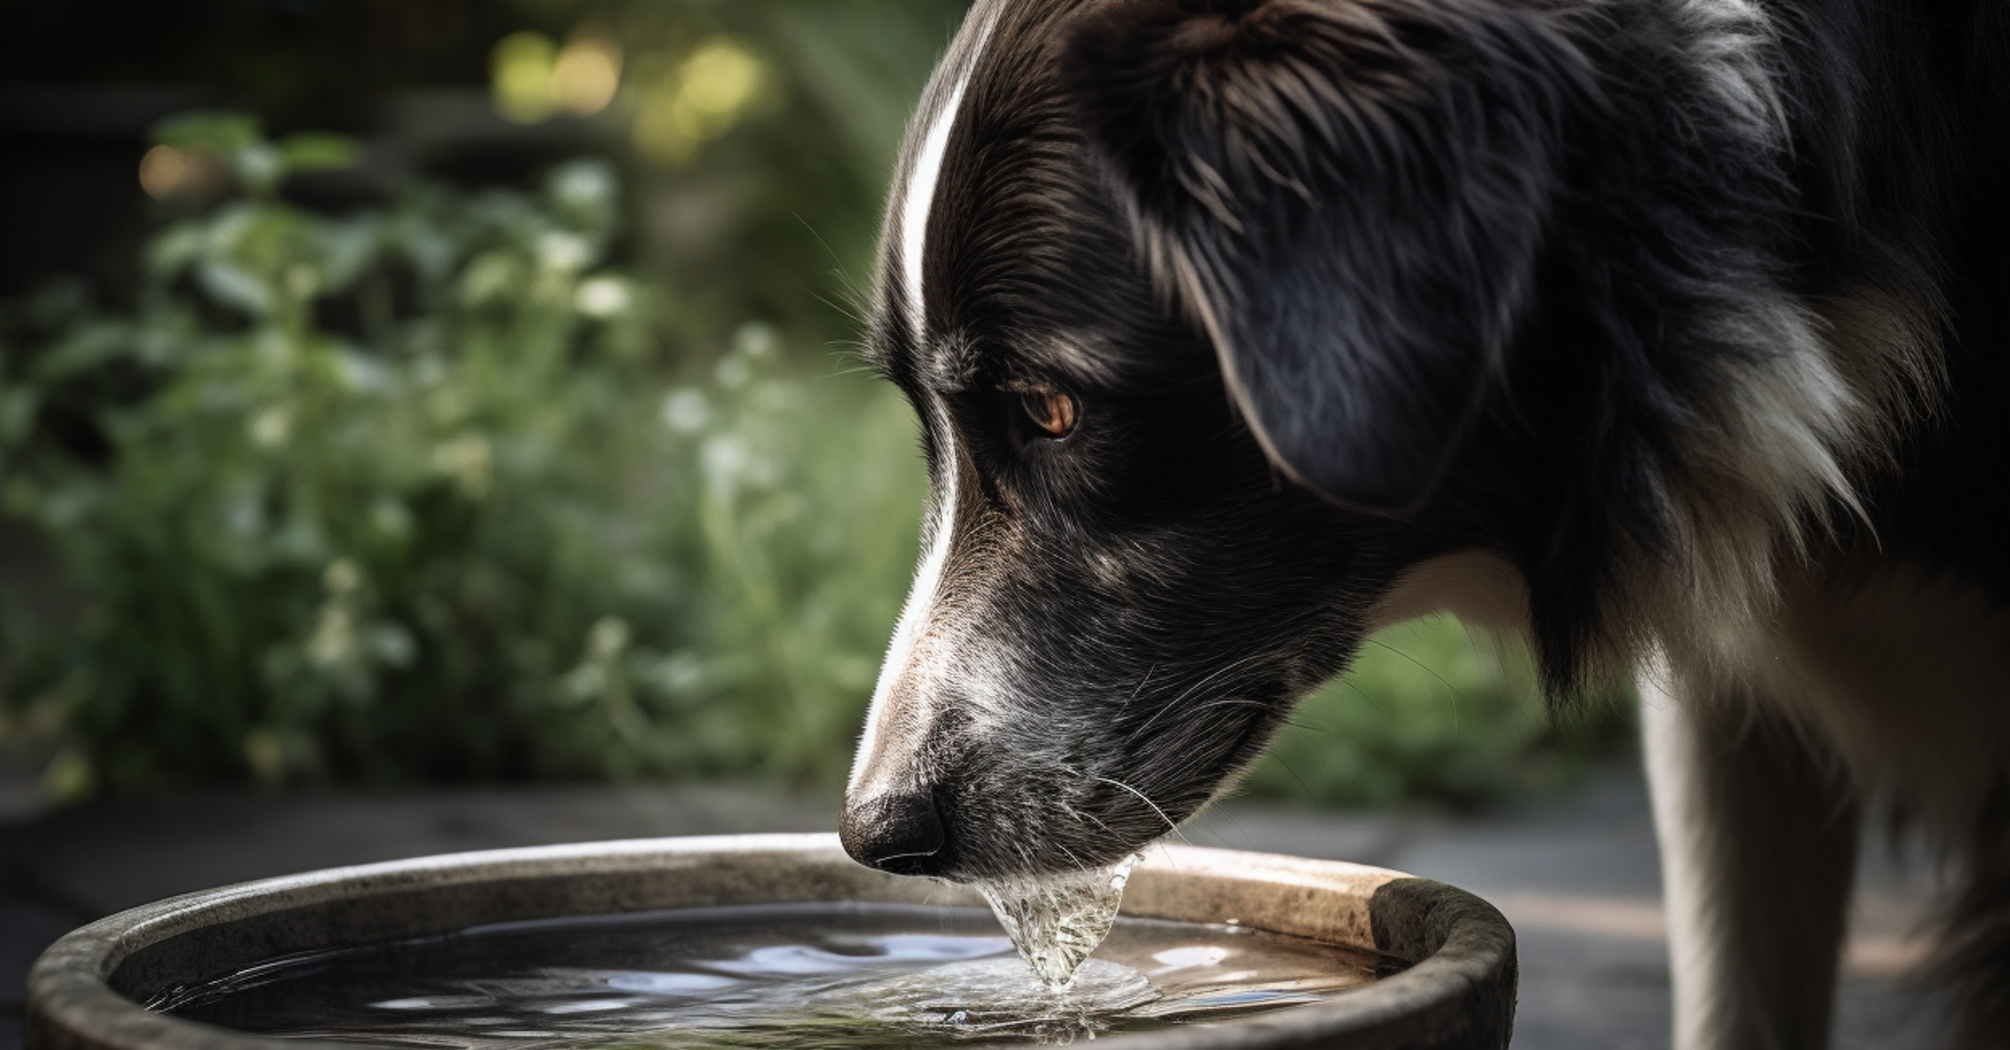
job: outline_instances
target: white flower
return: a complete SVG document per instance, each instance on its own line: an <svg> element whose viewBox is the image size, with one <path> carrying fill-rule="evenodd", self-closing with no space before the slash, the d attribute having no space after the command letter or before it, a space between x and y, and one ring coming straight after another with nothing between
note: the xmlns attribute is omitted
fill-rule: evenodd
<svg viewBox="0 0 2010 1050"><path fill-rule="evenodd" d="M705 443L701 451L701 464L707 476L718 483L730 485L738 480L738 476L745 468L749 459L747 451L741 443L732 437L714 437Z"/></svg>
<svg viewBox="0 0 2010 1050"><path fill-rule="evenodd" d="M590 243L579 235L563 232L549 232L538 238L537 253L540 265L549 271L572 272L581 269L591 261L593 255Z"/></svg>
<svg viewBox="0 0 2010 1050"><path fill-rule="evenodd" d="M255 416L248 427L249 435L256 446L263 449L272 449L284 444L290 435L291 423L290 413L285 408L273 407L262 411Z"/></svg>
<svg viewBox="0 0 2010 1050"><path fill-rule="evenodd" d="M310 662L324 668L337 666L350 662L356 654L356 642L353 618L347 608L337 605L332 605L324 609L304 649Z"/></svg>
<svg viewBox="0 0 2010 1050"><path fill-rule="evenodd" d="M681 434L693 434L703 429L709 420L709 406L704 394L698 390L690 388L679 388L668 395L664 400L660 415L663 423L672 430Z"/></svg>
<svg viewBox="0 0 2010 1050"><path fill-rule="evenodd" d="M774 352L779 342L779 336L774 327L764 322L755 321L743 324L737 328L733 336L734 350L751 358L758 359L766 357Z"/></svg>
<svg viewBox="0 0 2010 1050"><path fill-rule="evenodd" d="M601 275L583 280L575 292L575 307L584 315L598 319L608 319L626 314L632 306L632 294L628 282L618 277Z"/></svg>
<svg viewBox="0 0 2010 1050"><path fill-rule="evenodd" d="M588 644L590 657L601 659L611 658L626 649L631 639L631 629L625 620L619 617L609 616L597 620L590 629Z"/></svg>
<svg viewBox="0 0 2010 1050"><path fill-rule="evenodd" d="M493 453L490 443L481 435L468 432L434 448L432 458L435 468L453 477L464 495L473 500L483 499L489 493L493 471Z"/></svg>

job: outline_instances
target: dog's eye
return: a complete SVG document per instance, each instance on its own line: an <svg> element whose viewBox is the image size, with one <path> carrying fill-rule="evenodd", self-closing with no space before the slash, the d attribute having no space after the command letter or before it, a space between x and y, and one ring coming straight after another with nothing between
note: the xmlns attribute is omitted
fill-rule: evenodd
<svg viewBox="0 0 2010 1050"><path fill-rule="evenodd" d="M1012 389L1012 393L1016 394L1025 413L1044 434L1052 438L1064 438L1075 428L1078 412L1076 403L1070 395L1043 382Z"/></svg>

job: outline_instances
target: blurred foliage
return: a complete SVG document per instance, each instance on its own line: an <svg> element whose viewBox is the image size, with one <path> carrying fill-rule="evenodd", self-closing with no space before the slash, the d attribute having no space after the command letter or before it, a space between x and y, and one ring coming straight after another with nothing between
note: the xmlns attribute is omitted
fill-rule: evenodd
<svg viewBox="0 0 2010 1050"><path fill-rule="evenodd" d="M476 77L495 112L526 136L534 180L463 165L440 139L362 142L313 133L270 137L244 115L199 114L164 123L136 173L156 212L137 265L108 288L68 280L0 308L0 527L30 528L60 559L57 587L0 593L0 736L38 748L51 786L65 798L170 783L382 783L524 777L752 776L836 790L913 563L921 483L912 416L886 385L835 377L830 345L856 334L840 303L867 269L900 126L963 5L957 0L523 0L509 5L299 0L217 61L171 46L105 53L119 76L158 76L165 62L291 118L361 112L361 96L425 82L434 67ZM1310 700L1248 792L1349 805L1427 796L1460 804L1557 781L1612 733L1549 730L1522 673L1436 620L1370 645L1354 675ZM33 17L89 35L81 9L36 1ZM302 192L369 171L367 195ZM354 84L332 73L352 52L367 54ZM386 153L426 163L385 167Z"/></svg>
<svg viewBox="0 0 2010 1050"><path fill-rule="evenodd" d="M330 219L286 204L276 188L303 165L340 162L339 143L267 143L243 117L179 120L163 142L221 159L246 197L168 224L147 244L147 282L130 317L94 310L73 287L48 293L6 318L9 340L41 334L34 352L9 351L0 414L4 511L41 529L85 604L77 628L49 631L19 679L42 685L24 706L54 709L72 744L50 767L65 793L189 780L271 782L757 773L830 782L843 766L910 555L918 493L910 426L887 391L793 377L772 327L744 325L701 381L667 390L650 369L651 298L631 274L604 265L620 198L612 170L592 160L558 166L535 193L416 188L386 210ZM51 411L89 421L110 448L85 458L27 423Z"/></svg>
<svg viewBox="0 0 2010 1050"><path fill-rule="evenodd" d="M1350 672L1302 702L1285 730L1243 785L1243 794L1326 805L1383 806L1410 800L1429 800L1461 809L1570 783L1600 756L1631 746L1631 709L1621 705L1596 705L1551 717L1540 702L1526 653L1518 644L1472 632L1447 615L1398 626L1368 640Z"/></svg>

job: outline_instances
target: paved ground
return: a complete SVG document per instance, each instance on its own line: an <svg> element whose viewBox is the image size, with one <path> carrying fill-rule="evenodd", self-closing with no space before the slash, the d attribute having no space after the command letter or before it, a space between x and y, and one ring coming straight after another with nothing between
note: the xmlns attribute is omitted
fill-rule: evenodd
<svg viewBox="0 0 2010 1050"><path fill-rule="evenodd" d="M163 896L235 881L315 868L461 850L655 835L831 829L834 799L807 801L715 788L595 789L315 797L231 796L127 803L9 819L0 805L0 1050L17 1050L21 987L30 961L47 943L76 924ZM1668 999L1656 859L1643 788L1632 770L1610 769L1580 792L1479 819L1319 814L1246 805L1223 807L1185 833L1195 843L1377 863L1464 886L1497 903L1519 930L1523 977L1516 1047L1522 1050L1652 1050L1667 1047ZM1930 1044L1930 1009L1908 991L1902 975L1920 951L1914 932L1927 884L1917 864L1877 846L1867 850L1839 1019L1839 1049L1912 1050Z"/></svg>
<svg viewBox="0 0 2010 1050"><path fill-rule="evenodd" d="M1463 886L1497 905L1517 929L1522 978L1515 1045L1519 1050L1665 1050L1669 1045L1670 1002L1658 865L1644 785L1632 769L1610 769L1572 795L1473 820L1342 817L1274 811L1225 812L1187 833L1196 844L1249 848L1368 862ZM1921 1050L1934 1044L1931 1006L1914 993L1905 977L1923 953L1924 906L1931 888L1923 863L1882 841L1868 845L1861 860L1854 924L1837 1014L1835 1050Z"/></svg>

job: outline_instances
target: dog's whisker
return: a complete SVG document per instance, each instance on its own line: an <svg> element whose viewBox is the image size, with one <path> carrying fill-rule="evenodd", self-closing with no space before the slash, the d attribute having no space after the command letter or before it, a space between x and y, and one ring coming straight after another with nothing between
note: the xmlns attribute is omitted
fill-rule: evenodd
<svg viewBox="0 0 2010 1050"><path fill-rule="evenodd" d="M1181 709L1181 704L1193 694L1223 676L1238 673L1250 665L1272 657L1268 652L1256 652L1226 663L1190 686L1171 701L1161 705L1145 723L1132 733L1133 739L1142 739L1144 735L1161 717Z"/></svg>
<svg viewBox="0 0 2010 1050"><path fill-rule="evenodd" d="M1097 775L1093 778L1099 782L1105 783L1124 791L1136 797L1164 822L1166 831L1178 836L1185 842L1185 836L1180 832L1177 824L1155 803L1141 791L1117 779Z"/></svg>
<svg viewBox="0 0 2010 1050"><path fill-rule="evenodd" d="M1064 843L1056 840L1054 846L1065 855L1078 872L1086 873L1092 870L1090 866L1077 857Z"/></svg>
<svg viewBox="0 0 2010 1050"><path fill-rule="evenodd" d="M1155 661L1149 667L1137 684L1127 696L1119 710L1126 710L1150 680L1153 674L1157 669L1158 665Z"/></svg>

